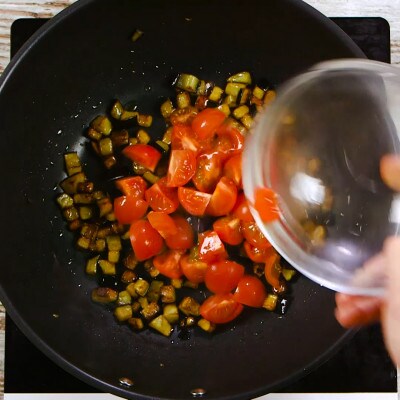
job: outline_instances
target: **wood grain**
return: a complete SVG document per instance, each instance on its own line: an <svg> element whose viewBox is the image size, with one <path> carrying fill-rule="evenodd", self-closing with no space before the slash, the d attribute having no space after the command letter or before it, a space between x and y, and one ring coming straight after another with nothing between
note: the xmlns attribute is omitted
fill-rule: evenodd
<svg viewBox="0 0 400 400"><path fill-rule="evenodd" d="M400 66L400 0L307 0L306 2L317 9L324 14L331 17L350 16L379 16L384 18L390 23L391 29L391 39L392 63ZM3 72L9 61L10 57L10 29L13 22L19 18L49 18L60 12L66 7L76 0L56 0L52 1L40 0L22 1L24 0L0 0L0 74ZM3 399L4 366L4 341L5 309L0 305L0 399Z"/></svg>

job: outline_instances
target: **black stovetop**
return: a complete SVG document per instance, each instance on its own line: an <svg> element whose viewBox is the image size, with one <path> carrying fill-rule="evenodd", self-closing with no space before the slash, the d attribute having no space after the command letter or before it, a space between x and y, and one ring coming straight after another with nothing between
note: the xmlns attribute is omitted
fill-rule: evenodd
<svg viewBox="0 0 400 400"><path fill-rule="evenodd" d="M368 392L397 392L396 370L387 354L384 346L379 325L375 325L361 330L328 361L305 377L286 388L281 392L304 393ZM23 335L8 316L6 322L5 357L5 393L94 393L98 391L72 376L57 366L31 344L27 338ZM388 23L380 18L332 18L359 46L364 52L368 58L385 62L390 62L390 29ZM21 46L45 21L40 19L20 19L13 24L11 32L11 50L13 56Z"/></svg>

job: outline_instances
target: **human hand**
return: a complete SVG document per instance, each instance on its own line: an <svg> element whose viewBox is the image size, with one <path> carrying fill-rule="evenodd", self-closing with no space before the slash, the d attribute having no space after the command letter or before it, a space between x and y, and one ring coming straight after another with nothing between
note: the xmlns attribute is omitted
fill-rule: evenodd
<svg viewBox="0 0 400 400"><path fill-rule="evenodd" d="M337 307L335 311L335 315L339 323L346 328L365 325L375 322L381 321L386 346L393 361L400 366L400 237L392 237L386 240L382 253L382 259L384 260L388 279L385 298L381 298L362 296L355 296L339 293L336 294L336 301ZM376 262L383 261L377 259Z"/></svg>
<svg viewBox="0 0 400 400"><path fill-rule="evenodd" d="M379 267L384 268L387 276L387 284L385 297L381 298L362 296L353 296L340 293L336 293L336 301L337 307L335 311L335 315L339 323L346 328L365 325L375 322L381 321L386 346L393 361L400 366L400 237L391 237L385 241L382 252L371 261L369 267ZM381 161L381 175L384 182L393 190L400 191L400 157L388 155L383 157Z"/></svg>

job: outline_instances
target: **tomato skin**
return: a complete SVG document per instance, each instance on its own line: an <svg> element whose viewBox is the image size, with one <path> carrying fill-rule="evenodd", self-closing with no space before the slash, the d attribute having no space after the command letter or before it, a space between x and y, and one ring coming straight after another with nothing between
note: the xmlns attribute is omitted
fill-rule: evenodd
<svg viewBox="0 0 400 400"><path fill-rule="evenodd" d="M203 233L199 235L199 247L198 245L199 259L200 259L208 263L221 259L225 258L227 254L223 243L215 231L209 231Z"/></svg>
<svg viewBox="0 0 400 400"><path fill-rule="evenodd" d="M121 178L115 181L116 186L124 195L128 196L132 196L143 199L145 192L147 188L147 183L142 177L138 176L131 176L129 177Z"/></svg>
<svg viewBox="0 0 400 400"><path fill-rule="evenodd" d="M194 132L189 125L182 124L178 124L173 126L172 130L171 139L171 150L191 150L197 154L201 147L195 136Z"/></svg>
<svg viewBox="0 0 400 400"><path fill-rule="evenodd" d="M153 262L154 267L163 275L169 278L174 279L179 279L183 275L182 270L180 266L180 261L182 256L182 252L177 250L173 250L169 249L161 254L154 257Z"/></svg>
<svg viewBox="0 0 400 400"><path fill-rule="evenodd" d="M244 193L240 193L237 198L236 204L235 205L231 213L242 221L249 222L254 222L254 219L250 211L249 206L247 200L244 195Z"/></svg>
<svg viewBox="0 0 400 400"><path fill-rule="evenodd" d="M236 185L238 189L242 189L243 188L242 179L242 156L241 154L237 154L228 159L224 166L223 171L223 175L231 179Z"/></svg>
<svg viewBox="0 0 400 400"><path fill-rule="evenodd" d="M194 242L194 233L192 228L188 221L183 217L179 215L176 215L171 217L174 221L177 228L177 234L173 235L166 238L166 242L167 246L171 249L178 250L185 250L189 249L193 246Z"/></svg>
<svg viewBox="0 0 400 400"><path fill-rule="evenodd" d="M168 214L164 212L160 212L150 211L147 216L148 220L154 229L156 229L163 238L165 239L170 236L177 234L178 230L176 226L175 222Z"/></svg>
<svg viewBox="0 0 400 400"><path fill-rule="evenodd" d="M194 283L200 283L204 282L206 272L208 268L208 264L200 260L195 259L189 255L183 255L180 261L180 265L184 276L190 281Z"/></svg>
<svg viewBox="0 0 400 400"><path fill-rule="evenodd" d="M195 173L192 179L194 186L200 191L209 193L213 192L218 182L222 175L223 167L223 161L221 157L218 153L209 152L205 152L198 156L197 161L197 168Z"/></svg>
<svg viewBox="0 0 400 400"><path fill-rule="evenodd" d="M207 270L205 274L205 283L207 287L210 291L214 293L219 294L229 293L237 287L238 283L243 276L245 271L243 266L235 262L227 260L223 260L211 264Z"/></svg>
<svg viewBox="0 0 400 400"><path fill-rule="evenodd" d="M155 211L165 212L168 214L175 212L179 206L179 202L176 188L169 188L166 183L166 178L164 177L154 184L148 189L146 190L145 195L146 200L151 208Z"/></svg>
<svg viewBox="0 0 400 400"><path fill-rule="evenodd" d="M222 216L230 213L234 206L236 202L237 198L237 189L235 183L230 179L226 177L222 177L219 181L212 195L210 202L207 207L206 212L208 215L215 216Z"/></svg>
<svg viewBox="0 0 400 400"><path fill-rule="evenodd" d="M131 244L135 254L136 258L140 261L146 260L160 253L163 247L164 242L162 238L156 230L152 227L150 223L146 220L140 219L131 224L129 232Z"/></svg>
<svg viewBox="0 0 400 400"><path fill-rule="evenodd" d="M268 257L275 251L273 247L272 246L268 248L259 248L254 246L247 241L245 241L243 246L247 256L250 260L256 263L265 263Z"/></svg>
<svg viewBox="0 0 400 400"><path fill-rule="evenodd" d="M265 237L255 222L248 222L242 221L241 225L244 238L252 245L255 247L262 249L268 248L272 246L268 240Z"/></svg>
<svg viewBox="0 0 400 400"><path fill-rule="evenodd" d="M262 306L266 296L266 290L264 285L261 280L254 276L246 275L241 278L233 295L235 300L240 303L249 306L258 308Z"/></svg>
<svg viewBox="0 0 400 400"><path fill-rule="evenodd" d="M227 216L217 219L213 224L213 228L221 239L224 242L231 245L239 245L243 240L243 236L241 232L241 224L239 219L233 216Z"/></svg>
<svg viewBox="0 0 400 400"><path fill-rule="evenodd" d="M190 181L194 175L196 171L196 153L190 150L172 150L170 155L169 166L167 174L167 186L172 187L179 187L184 185Z"/></svg>
<svg viewBox="0 0 400 400"><path fill-rule="evenodd" d="M255 192L255 198L254 207L257 211L262 221L268 223L279 219L279 210L277 200L277 196L275 192L268 188L257 188Z"/></svg>
<svg viewBox="0 0 400 400"><path fill-rule="evenodd" d="M211 198L211 194L206 193L194 190L194 189L184 187L180 187L178 190L178 198L180 203L185 210L190 214L196 216L203 216Z"/></svg>
<svg viewBox="0 0 400 400"><path fill-rule="evenodd" d="M131 196L121 196L114 199L114 213L116 218L120 224L129 224L133 222L138 219L142 218L145 214L148 208L148 204L145 200Z"/></svg>
<svg viewBox="0 0 400 400"><path fill-rule="evenodd" d="M134 145L129 145L124 148L122 152L126 157L139 164L145 167L154 173L154 171L162 155L159 151L152 146L144 144L136 144Z"/></svg>
<svg viewBox="0 0 400 400"><path fill-rule="evenodd" d="M226 118L225 114L221 111L215 108L206 108L196 115L192 122L192 128L199 140L204 140L209 138L213 136L216 132L219 127L224 121Z"/></svg>
<svg viewBox="0 0 400 400"><path fill-rule="evenodd" d="M235 301L233 296L230 292L229 294L217 294L213 295L206 299L200 307L200 313L202 317L213 323L218 324L222 324L227 323L233 320L241 313L243 309L243 305Z"/></svg>

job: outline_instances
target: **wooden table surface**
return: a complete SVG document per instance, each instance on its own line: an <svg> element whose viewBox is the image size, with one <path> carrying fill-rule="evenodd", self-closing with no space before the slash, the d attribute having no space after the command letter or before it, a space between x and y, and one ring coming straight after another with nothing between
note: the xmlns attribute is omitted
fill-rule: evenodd
<svg viewBox="0 0 400 400"><path fill-rule="evenodd" d="M379 16L384 18L390 23L391 29L391 41L392 63L400 66L400 0L307 0L305 1L329 17L356 16ZM14 20L21 18L48 18L53 16L75 1L76 0L0 0L0 75L9 62L10 44L10 27ZM4 342L5 312L4 308L0 306L0 396L3 397L4 357Z"/></svg>

